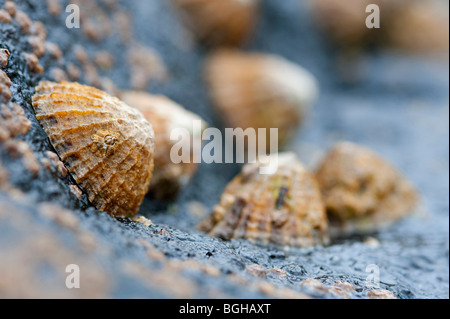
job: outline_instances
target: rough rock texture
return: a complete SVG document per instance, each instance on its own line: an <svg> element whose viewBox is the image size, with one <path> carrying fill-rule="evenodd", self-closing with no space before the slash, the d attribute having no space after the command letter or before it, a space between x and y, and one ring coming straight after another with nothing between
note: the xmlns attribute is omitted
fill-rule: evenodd
<svg viewBox="0 0 450 319"><path fill-rule="evenodd" d="M329 291L343 281L353 286L346 295L352 298L376 297L372 287L366 285L367 267L374 264L380 269L380 289L391 291L396 298L449 298L449 180L448 63L394 55L387 52L370 55L351 68L360 81L352 86L344 85L334 63L334 50L320 35L304 2L296 0L264 0L262 7L263 16L255 37L249 45L250 49L279 54L308 68L319 80L323 92L316 107L289 149L297 152L304 163L312 163L322 151L339 140L350 140L370 147L391 161L409 177L423 195L427 216L409 218L388 229L372 235L371 241L363 237L334 240L330 246L302 249L255 245L243 240L220 241L195 231L195 226L217 202L224 187L239 170L237 165L202 165L191 184L181 193L177 202L167 207L146 199L139 213L154 221L149 227L126 219L117 220L92 208L69 174L57 174L57 162L49 159L49 151L54 152L46 135L34 116L31 104L34 87L41 79L52 80L57 76L100 87L109 92L119 89L134 89L147 84L149 92L164 94L203 117L212 126L221 126L211 111L201 77L202 64L206 54L187 39L180 23L164 1L82 1L84 17L81 29L66 29L65 22L64 1L48 10L47 1L17 1L14 17L4 10L0 14L0 48L10 51L6 73L11 82L2 93L0 142L0 274L0 297L226 297L249 298L280 297L284 298L337 297ZM69 290L65 286L67 264L80 265L81 288ZM99 51L108 51L115 57L110 69L97 69L94 60ZM317 279L325 288L316 289L300 284L309 278ZM154 67L137 73L142 61L152 61ZM267 276L256 277L245 270L257 269L260 274L263 266ZM29 129L22 129L15 122L30 123ZM137 58L133 53L136 48L142 48ZM23 112L16 111L15 103Z"/></svg>

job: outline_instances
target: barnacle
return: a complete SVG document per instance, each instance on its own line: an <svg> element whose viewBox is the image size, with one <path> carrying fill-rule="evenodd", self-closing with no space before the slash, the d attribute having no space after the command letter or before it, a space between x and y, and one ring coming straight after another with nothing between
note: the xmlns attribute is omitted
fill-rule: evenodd
<svg viewBox="0 0 450 319"><path fill-rule="evenodd" d="M212 214L199 224L199 229L211 235L227 240L234 238L243 238L263 243L270 243L303 247L318 244L327 243L327 221L324 206L321 199L319 188L313 175L309 173L292 153L278 154L278 168L274 174L260 174L259 168L264 164L260 162L245 165L241 173L228 184Z"/></svg>
<svg viewBox="0 0 450 319"><path fill-rule="evenodd" d="M94 88L74 83L63 82L59 83L47 82L41 82L36 88L36 93L33 97L33 106L38 120L48 135L53 146L77 183L88 195L90 201L101 211L105 211L114 216L131 216L135 215L148 189L153 169L154 143L154 134L151 124L146 121L140 112L128 106L120 100Z"/></svg>
<svg viewBox="0 0 450 319"><path fill-rule="evenodd" d="M156 150L154 158L155 168L154 175L150 184L150 189L149 193L155 198L162 199L171 199L177 194L180 188L187 184L196 171L198 165L192 160L194 148L192 141L186 141L191 153L189 162L175 164L171 159L170 155L171 149L178 140L171 140L171 134L174 129L185 129L189 131L191 138L196 138L195 134L200 135L205 126L205 122L200 117L193 113L188 111L173 101L164 96L150 94L138 91L125 91L120 94L121 99L131 106L139 110L152 125L155 132L155 142ZM197 132L194 131L194 121L201 122L201 129Z"/></svg>
<svg viewBox="0 0 450 319"><path fill-rule="evenodd" d="M278 128L278 137L280 145L284 144L293 134L305 116L308 109L318 95L318 86L314 77L305 69L280 57L266 54L254 53L245 53L229 50L221 50L214 54L206 64L206 79L210 87L210 94L214 105L220 115L229 126L243 129L252 128L256 129L261 128ZM268 138L266 146L270 143Z"/></svg>
<svg viewBox="0 0 450 319"><path fill-rule="evenodd" d="M258 9L260 0L172 0L181 14L183 20L189 29L190 28L198 39L209 46L237 46L243 43L250 35L258 19Z"/></svg>
<svg viewBox="0 0 450 319"><path fill-rule="evenodd" d="M324 158L316 173L332 228L332 232L347 233L372 231L396 221L412 212L418 201L418 196L416 191L409 181L404 177L391 165L368 148L349 142L342 142L335 145Z"/></svg>

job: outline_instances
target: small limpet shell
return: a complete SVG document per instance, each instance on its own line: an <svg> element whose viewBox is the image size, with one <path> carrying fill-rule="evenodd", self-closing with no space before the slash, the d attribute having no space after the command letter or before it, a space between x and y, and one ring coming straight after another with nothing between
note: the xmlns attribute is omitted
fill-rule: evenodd
<svg viewBox="0 0 450 319"><path fill-rule="evenodd" d="M318 186L313 175L309 173L292 153L279 154L278 163L278 168L274 174L260 174L261 163L245 165L241 173L228 184L212 214L199 224L199 229L211 235L226 240L233 238L247 239L262 243L269 243L303 247L327 243L327 221L324 207Z"/></svg>
<svg viewBox="0 0 450 319"><path fill-rule="evenodd" d="M440 53L448 55L449 45L449 6L448 1L436 0L421 1L417 0L374 0L370 1L354 0L315 0L311 2L313 14L316 18L317 22L323 29L325 34L343 49L353 52L358 52L365 47L372 46L388 46L397 49L420 53ZM373 22L379 11L380 23L380 28L366 28L366 20ZM376 13L373 8L368 6L372 4L379 8Z"/></svg>
<svg viewBox="0 0 450 319"><path fill-rule="evenodd" d="M36 93L33 97L33 106L38 120L48 135L53 146L77 183L88 195L89 199L99 210L107 212L114 216L132 216L136 214L143 199L148 190L153 168L154 144L154 134L151 124L144 118L140 112L130 107L118 99L94 88L76 83L63 82L59 83L49 82L41 82L36 88Z"/></svg>
<svg viewBox="0 0 450 319"><path fill-rule="evenodd" d="M176 196L179 190L186 185L195 173L197 169L198 164L192 160L193 154L193 142L189 144L191 162L185 163L179 163L175 164L170 157L171 149L179 140L171 140L170 136L174 129L184 129L188 130L192 138L197 134L201 135L206 124L199 116L185 109L180 105L164 96L158 95L152 95L145 92L137 91L123 91L120 95L121 99L131 106L139 110L152 125L155 133L155 145L156 149L154 159L155 168L153 177L150 184L149 194L153 197L157 199L169 200ZM193 132L195 121L201 121L201 128L199 132Z"/></svg>
<svg viewBox="0 0 450 319"><path fill-rule="evenodd" d="M381 227L386 226L400 219L413 211L418 202L418 195L412 184L389 163L367 148L350 142L339 142L327 154L316 172L316 176L319 183L324 201L332 228L332 232L337 234L360 233L377 230Z"/></svg>
<svg viewBox="0 0 450 319"><path fill-rule="evenodd" d="M307 71L301 67L280 57L268 54L239 52L234 50L220 50L211 56L206 65L205 72L206 80L210 87L210 94L213 104L217 108L217 112L229 127L246 129L251 128L266 128L268 133L270 128L278 128L279 145L281 146L293 135L305 116L310 106L318 96L318 84L314 77ZM269 146L269 139L267 139L267 146Z"/></svg>
<svg viewBox="0 0 450 319"><path fill-rule="evenodd" d="M243 43L251 34L258 19L260 0L172 0L186 25L194 34L196 38L205 44L211 46L237 46Z"/></svg>

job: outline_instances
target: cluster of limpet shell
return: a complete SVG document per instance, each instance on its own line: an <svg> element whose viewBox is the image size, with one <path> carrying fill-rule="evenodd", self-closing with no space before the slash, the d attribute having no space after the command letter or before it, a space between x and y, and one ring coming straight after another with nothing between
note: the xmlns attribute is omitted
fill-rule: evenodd
<svg viewBox="0 0 450 319"><path fill-rule="evenodd" d="M199 224L199 229L225 240L236 238L246 239L262 243L303 247L328 243L328 218L333 228L341 233L370 231L394 222L411 212L417 204L418 196L413 186L391 165L367 148L344 141L332 148L314 174L310 173L292 153L275 153L277 167L274 172L265 175L261 169L268 164L264 160L245 165L241 173L229 183L212 213ZM77 183L88 195L89 200L100 210L115 216L135 216L148 189L160 197L169 194L170 199L193 176L196 164L174 164L170 158L170 150L175 142L170 140L170 134L174 128L192 129L194 122L202 119L167 98L134 91L123 91L120 96L133 107L97 89L75 83L40 82L32 99L36 117L48 135L53 146ZM150 187L154 161L157 168L154 181ZM150 122L155 123L155 134Z"/></svg>
<svg viewBox="0 0 450 319"><path fill-rule="evenodd" d="M307 171L293 153L279 153L278 158L278 169L272 174L260 174L260 168L265 165L263 161L245 165L241 173L230 182L226 188L212 214L199 224L199 229L206 232L210 235L226 240L234 238L247 239L266 244L270 243L274 244L304 247L319 244L326 244L328 240L327 230L328 224L318 185L313 175Z"/></svg>
<svg viewBox="0 0 450 319"><path fill-rule="evenodd" d="M302 247L328 243L328 235L335 236L372 232L390 225L413 212L417 206L419 197L413 185L389 163L368 148L349 142L340 142L330 149L314 174L308 172L292 153L279 153L278 168L274 174L266 175L259 173L263 163L247 164L239 175L229 183L211 214L198 225L199 229L211 235L226 240L234 238L253 240L259 242Z"/></svg>
<svg viewBox="0 0 450 319"><path fill-rule="evenodd" d="M76 83L62 82L41 82L36 88L33 105L38 119L63 163L74 179L95 206L113 216L136 216L145 195L149 192L158 199L173 199L178 192L193 176L197 168L195 162L175 164L170 157L170 151L176 142L171 140L170 133L176 128L193 129L193 122L203 119L163 96L152 95L142 91L114 91L122 100L113 97L100 90ZM328 243L329 225L342 232L373 230L399 219L412 211L417 203L417 192L394 168L371 151L353 144L343 143L332 149L315 174L309 172L292 153L278 153L278 168L273 174L261 174L262 162L243 166L242 172L229 183L211 214L198 225L200 230L225 240L237 238L264 243L302 247ZM318 95L318 83L312 74L298 65L276 55L260 53L248 53L232 49L220 49L210 54L205 65L205 79L210 91L212 103L226 125L235 128L277 128L280 148L284 146L293 135ZM198 38L206 44L216 46L237 46L246 39L256 19L259 0L173 0ZM130 50L130 62L133 66L132 87L139 90L147 87L150 70L163 78L166 73L164 66L157 67L159 59L145 48L141 50ZM35 25L30 44L37 52L25 56L30 69L40 70L38 56L45 38ZM96 72L89 72L91 64L85 51L79 46L74 55L94 79ZM110 68L114 63L112 56L104 52L93 58L99 67ZM7 52L0 51L0 62L7 61Z"/></svg>
<svg viewBox="0 0 450 319"><path fill-rule="evenodd" d="M49 82L41 82L36 88L36 93L33 97L33 105L37 118L47 134L53 146L77 183L88 195L89 200L100 210L115 216L132 216L137 214L140 205L148 189L153 170L154 142L154 133L151 125L140 112L114 97L94 88L76 83L63 82L59 83Z"/></svg>

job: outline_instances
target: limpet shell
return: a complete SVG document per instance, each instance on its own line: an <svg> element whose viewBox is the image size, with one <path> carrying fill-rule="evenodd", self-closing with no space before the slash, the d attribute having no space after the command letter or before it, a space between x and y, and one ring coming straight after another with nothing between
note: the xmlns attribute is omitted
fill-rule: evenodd
<svg viewBox="0 0 450 319"><path fill-rule="evenodd" d="M389 46L397 49L421 53L443 53L448 55L449 45L449 6L448 1L436 0L421 1L417 0L399 0L395 1L387 0L348 0L344 1L338 0L315 0L311 2L313 14L324 33L343 49L357 52L370 45ZM380 23L380 28L366 28L366 20L372 12L365 12L369 4L377 5L379 9Z"/></svg>
<svg viewBox="0 0 450 319"><path fill-rule="evenodd" d="M209 46L230 46L232 47L241 45L251 34L258 19L260 0L172 0L186 25L193 33L198 40Z"/></svg>
<svg viewBox="0 0 450 319"><path fill-rule="evenodd" d="M181 163L175 164L171 159L170 155L171 149L179 140L171 140L170 136L173 130L180 128L188 130L192 139L201 134L206 125L205 121L195 114L185 109L180 105L164 96L158 95L152 95L145 92L137 91L123 91L120 95L121 99L131 106L139 110L152 125L156 136L155 141L156 151L154 157L155 170L150 185L149 194L153 197L158 199L169 200L176 196L179 190L186 185L195 173L197 169L198 164L192 160L193 154L193 144L191 140L189 145L190 149L191 159L190 163ZM202 125L200 132L193 132L194 124L195 121L201 121Z"/></svg>
<svg viewBox="0 0 450 319"><path fill-rule="evenodd" d="M367 44L367 42L376 40L382 29L370 29L366 27L365 22L368 15L365 12L366 7L371 3L379 5L380 1L376 0L372 2L356 0L349 0L345 1L335 0L316 0L311 2L312 12L316 19L318 24L324 31L325 35L344 48L352 48ZM383 19L386 17L383 14Z"/></svg>
<svg viewBox="0 0 450 319"><path fill-rule="evenodd" d="M340 142L331 148L316 171L316 176L319 183L330 222L332 234L362 233L376 230L394 222L413 212L418 202L418 195L412 184L389 163L368 148L349 142Z"/></svg>
<svg viewBox="0 0 450 319"><path fill-rule="evenodd" d="M207 82L210 88L210 95L217 112L229 127L246 129L251 128L266 128L268 133L270 128L278 128L279 145L281 146L293 135L305 116L310 106L318 96L318 84L314 77L307 71L301 67L280 57L272 55L259 53L245 53L233 50L221 50L212 55L206 65L205 72ZM269 146L269 139L267 139L267 146Z"/></svg>
<svg viewBox="0 0 450 319"><path fill-rule="evenodd" d="M260 174L259 169L262 163L248 164L244 166L241 173L228 184L212 214L200 223L198 228L212 236L227 240L234 238L247 239L266 244L271 243L281 245L286 245L303 247L327 243L327 220L318 185L313 175L309 173L292 153L279 154L278 163L278 168L274 174Z"/></svg>
<svg viewBox="0 0 450 319"><path fill-rule="evenodd" d="M94 88L76 83L63 82L59 83L49 82L41 82L36 88L36 93L33 97L33 106L38 120L48 135L53 146L77 183L88 195L89 199L99 210L107 212L114 216L132 216L136 214L143 199L148 190L153 168L154 144L154 134L151 124L144 118L140 112L130 107L118 99Z"/></svg>

